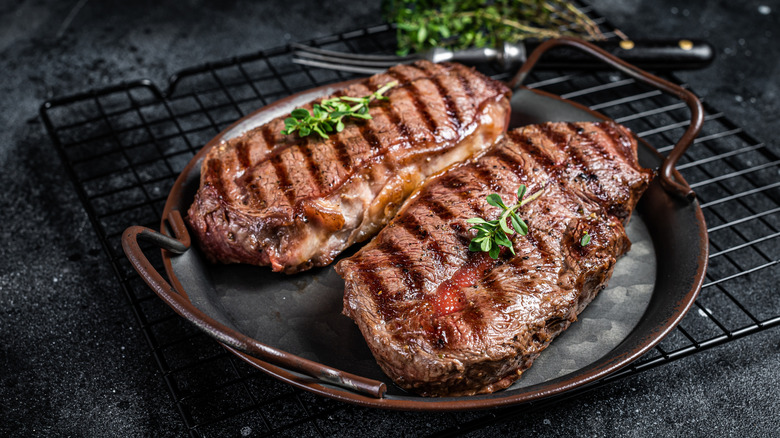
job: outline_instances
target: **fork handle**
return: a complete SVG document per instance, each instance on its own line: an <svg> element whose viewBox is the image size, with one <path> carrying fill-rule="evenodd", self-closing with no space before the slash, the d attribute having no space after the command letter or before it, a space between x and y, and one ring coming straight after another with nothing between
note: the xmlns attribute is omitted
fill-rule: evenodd
<svg viewBox="0 0 780 438"><path fill-rule="evenodd" d="M496 61L502 61L505 57L506 47L511 45L505 44L504 51L490 47L472 48L453 51L441 48L434 48L428 53L429 60L435 63L444 62L457 62L469 65L477 64ZM522 56L523 61L525 57L525 52L521 45L517 47L523 51Z"/></svg>

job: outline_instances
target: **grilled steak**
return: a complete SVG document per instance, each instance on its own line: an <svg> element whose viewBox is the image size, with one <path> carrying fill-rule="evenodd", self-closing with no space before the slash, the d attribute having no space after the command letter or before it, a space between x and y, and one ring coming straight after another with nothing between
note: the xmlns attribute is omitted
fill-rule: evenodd
<svg viewBox="0 0 780 438"><path fill-rule="evenodd" d="M386 224L413 190L427 177L488 147L505 132L508 121L510 91L502 84L460 64L437 64L421 61L411 65L399 65L340 91L335 95L357 97L367 95L391 81L400 83L385 94L390 100L373 102L370 107L371 120L348 122L345 130L325 140L315 136L282 135L284 117L277 119L213 148L204 159L201 170L201 185L189 210L187 220L201 247L212 261L269 265L275 270L290 273L328 264L346 247L371 237Z"/></svg>
<svg viewBox="0 0 780 438"><path fill-rule="evenodd" d="M515 381L557 334L564 330L607 283L617 259L631 247L623 226L653 174L637 165L635 138L624 127L606 123L551 123L515 129L483 155L426 181L385 229L355 255L339 262L335 269L345 280L344 313L355 320L381 368L401 387L428 396L451 396L487 393L505 388ZM469 243L476 233L465 220L474 217L496 220L502 211L486 203L486 195L498 192L509 206L515 203L519 184L526 184L529 195L541 190L541 196L517 210L529 225L528 236L513 235L514 257L506 247L495 261L485 252L469 252ZM592 238L584 247L580 241L586 231Z"/></svg>

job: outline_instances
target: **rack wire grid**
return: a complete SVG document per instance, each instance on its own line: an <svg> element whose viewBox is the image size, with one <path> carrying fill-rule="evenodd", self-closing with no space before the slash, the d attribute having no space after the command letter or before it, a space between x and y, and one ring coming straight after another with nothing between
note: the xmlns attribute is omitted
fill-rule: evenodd
<svg viewBox="0 0 780 438"><path fill-rule="evenodd" d="M194 436L251 431L265 435L329 436L340 433L357 417L364 422L381 422L388 414L327 399L277 381L240 360L166 306L140 279L122 253L119 237L127 226L138 224L157 229L168 192L182 169L205 143L237 119L269 103L302 90L355 77L350 74L293 65L290 47L280 47L184 70L172 78L166 91L147 81L131 82L45 102L40 113L139 323L187 430ZM579 393L780 324L780 295L774 294L780 248L777 244L780 212L777 150L755 139L706 103L706 120L701 134L677 166L696 192L707 221L711 251L705 285L693 309L663 342L630 366L587 387L554 398L510 408L453 414L420 414L383 430L402 436L413 434L455 435L493 424L522 412L547 406ZM624 124L665 154L688 125L688 111L684 104L617 73L537 71L526 84L583 104ZM313 45L340 51L392 53L395 42L394 29L387 24L309 41ZM164 272L158 248L145 247L157 270ZM616 33L605 20L586 8L610 38ZM488 70L496 79L507 79L509 74ZM665 78L680 83L673 75Z"/></svg>

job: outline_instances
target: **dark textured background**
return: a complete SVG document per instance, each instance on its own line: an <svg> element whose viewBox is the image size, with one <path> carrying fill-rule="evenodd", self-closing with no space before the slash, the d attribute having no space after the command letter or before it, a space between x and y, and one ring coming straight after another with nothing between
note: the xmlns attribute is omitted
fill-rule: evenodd
<svg viewBox="0 0 780 438"><path fill-rule="evenodd" d="M380 22L378 2L301 2L201 1L5 1L0 4L0 164L0 201L0 382L0 436L177 436L187 434L128 305L61 164L36 114L43 100L142 77L162 85L173 72L190 66ZM780 331L772 329L617 382L543 412L522 416L508 423L475 432L471 436L515 435L560 436L665 436L678 434L704 436L777 436L780 425ZM774 1L639 1L592 1L597 10L631 37L700 37L717 45L719 58L709 69L679 74L697 94L756 137L777 146L780 51L780 2ZM415 414L380 412L371 420L387 428L415 421ZM239 435L239 431L225 431L228 436Z"/></svg>

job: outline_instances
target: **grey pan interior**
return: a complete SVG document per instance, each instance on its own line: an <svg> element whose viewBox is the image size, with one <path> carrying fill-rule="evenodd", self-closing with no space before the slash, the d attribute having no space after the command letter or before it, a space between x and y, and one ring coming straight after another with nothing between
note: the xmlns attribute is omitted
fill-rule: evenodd
<svg viewBox="0 0 780 438"><path fill-rule="evenodd" d="M679 321L695 299L706 259L706 231L698 204L673 198L654 182L643 198L627 229L633 244L631 252L619 261L609 285L581 315L579 320L555 340L518 382L507 390L484 396L429 399L406 393L392 384L375 363L355 324L341 313L343 282L330 266L291 276L273 273L267 268L237 265L215 265L207 263L195 245L179 256L168 255L168 274L178 282L194 305L223 324L273 347L355 374L386 382L389 389L384 399L373 400L307 378L240 354L252 364L297 386L336 398L373 406L409 409L457 409L495 406L525 401L561 392L594 380L629 363L651 348ZM548 121L600 121L603 116L551 95L521 88L512 97L512 127ZM288 113L294 106L330 92L331 88L320 88L251 115L227 130L210 144L238 135L277 116ZM166 210L177 209L186 213L199 183L199 162L179 177L183 187L168 199ZM640 141L640 161L644 167L658 168L663 160L652 148Z"/></svg>

